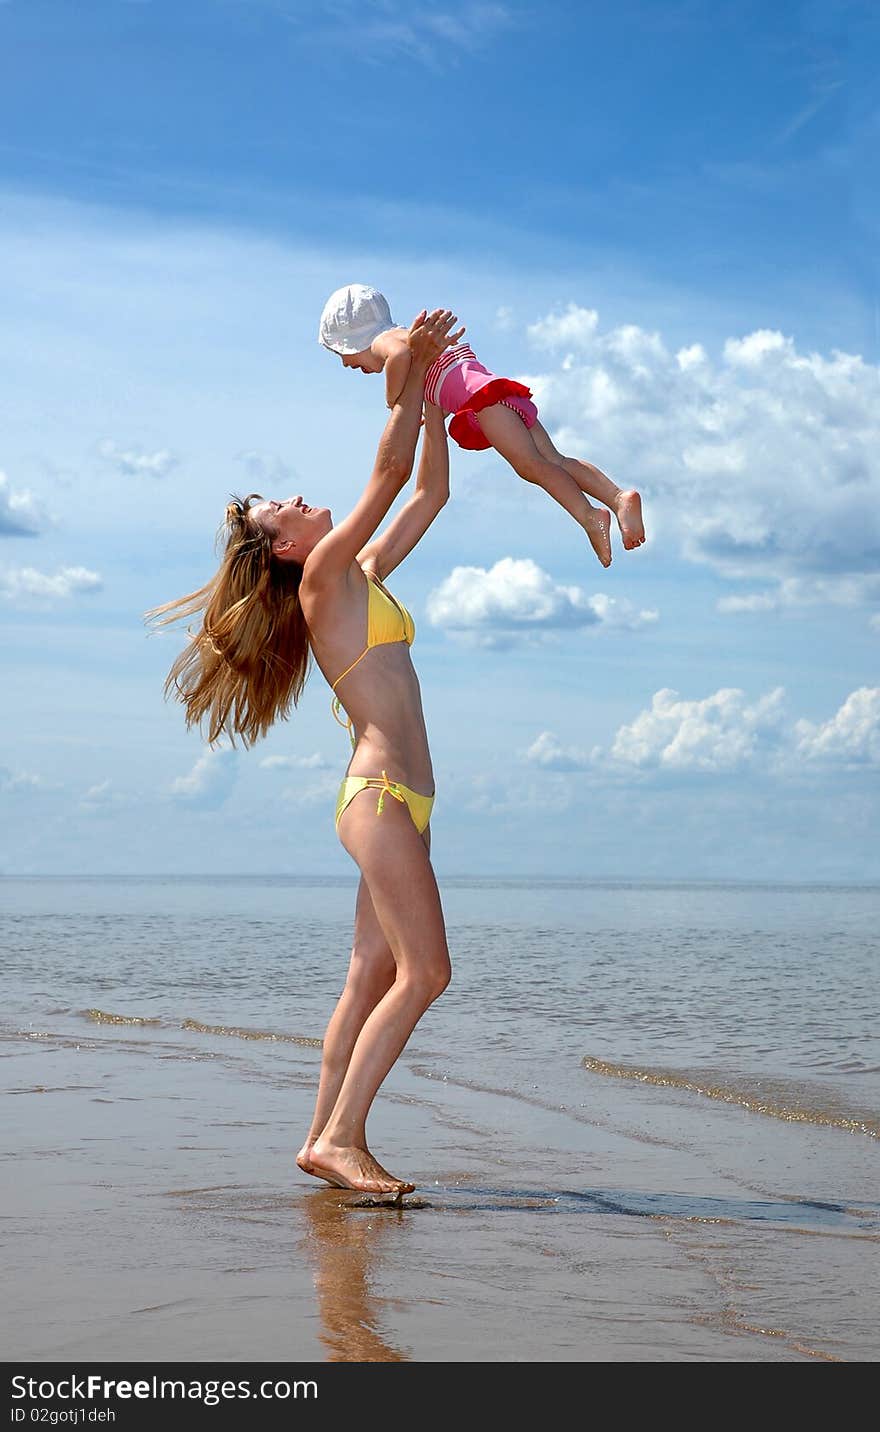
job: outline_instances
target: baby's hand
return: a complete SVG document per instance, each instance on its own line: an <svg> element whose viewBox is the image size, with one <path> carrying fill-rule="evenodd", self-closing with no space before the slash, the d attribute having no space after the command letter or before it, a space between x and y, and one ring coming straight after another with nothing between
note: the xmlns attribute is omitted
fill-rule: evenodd
<svg viewBox="0 0 880 1432"><path fill-rule="evenodd" d="M438 358L445 348L457 342L465 332L464 325L453 334L450 330L458 320L451 310L436 309L429 314L424 310L416 317L406 337L412 353L414 362L426 368Z"/></svg>

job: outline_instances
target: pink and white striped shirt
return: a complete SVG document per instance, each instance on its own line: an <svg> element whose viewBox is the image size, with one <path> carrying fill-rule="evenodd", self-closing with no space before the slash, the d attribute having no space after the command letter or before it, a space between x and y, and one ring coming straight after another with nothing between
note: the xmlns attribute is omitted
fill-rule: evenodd
<svg viewBox="0 0 880 1432"><path fill-rule="evenodd" d="M467 343L460 343L445 350L427 371L425 379L425 399L442 407L440 392L444 381L451 369L466 360L477 361L476 355Z"/></svg>

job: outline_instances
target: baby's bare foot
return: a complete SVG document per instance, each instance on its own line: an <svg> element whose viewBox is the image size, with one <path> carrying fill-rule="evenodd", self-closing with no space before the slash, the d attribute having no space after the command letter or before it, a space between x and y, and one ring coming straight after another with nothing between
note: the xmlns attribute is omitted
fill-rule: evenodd
<svg viewBox="0 0 880 1432"><path fill-rule="evenodd" d="M616 514L620 529L624 548L631 550L644 543L645 539L640 494L635 490L628 490L620 493L616 505Z"/></svg>
<svg viewBox="0 0 880 1432"><path fill-rule="evenodd" d="M366 1193L393 1194L397 1196L414 1191L415 1185L395 1177L385 1170L367 1150L352 1146L338 1146L318 1140L312 1146L309 1154L310 1172L338 1187Z"/></svg>
<svg viewBox="0 0 880 1432"><path fill-rule="evenodd" d="M603 508L596 508L589 504L585 525L585 529L594 551L603 567L609 567L612 560L610 533L611 514Z"/></svg>

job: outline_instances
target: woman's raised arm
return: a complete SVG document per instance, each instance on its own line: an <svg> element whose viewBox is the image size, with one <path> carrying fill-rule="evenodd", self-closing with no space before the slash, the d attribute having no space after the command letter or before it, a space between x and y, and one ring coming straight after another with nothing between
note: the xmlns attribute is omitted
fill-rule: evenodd
<svg viewBox="0 0 880 1432"><path fill-rule="evenodd" d="M385 529L358 553L357 559L361 566L383 579L405 559L422 538L449 498L449 462L447 437L442 410L432 403L426 403L424 438L414 493Z"/></svg>
<svg viewBox="0 0 880 1432"><path fill-rule="evenodd" d="M412 352L412 363L405 387L391 414L381 438L373 471L363 493L350 514L321 539L307 558L304 568L304 581L312 588L336 581L343 576L374 533L410 476L419 431L427 369L449 344L459 341L460 333L450 333L456 318L449 310L435 310L430 315L420 314L409 331L408 339Z"/></svg>

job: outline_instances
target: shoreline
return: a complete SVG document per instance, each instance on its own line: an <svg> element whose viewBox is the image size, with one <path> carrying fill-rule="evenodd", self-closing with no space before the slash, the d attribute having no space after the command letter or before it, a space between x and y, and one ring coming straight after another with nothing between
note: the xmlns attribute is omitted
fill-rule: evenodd
<svg viewBox="0 0 880 1432"><path fill-rule="evenodd" d="M880 1222L867 1211L834 1210L827 1199L766 1198L746 1188L734 1157L727 1172L708 1166L706 1151L684 1144L674 1103L665 1109L650 1144L626 1127L625 1106L615 1099L580 1122L567 1111L417 1073L403 1060L379 1094L369 1135L383 1164L418 1182L412 1205L393 1210L351 1207L355 1198L320 1186L296 1168L292 1157L311 1113L319 1053L306 1045L284 1051L290 1058L261 1071L229 1049L105 1040L83 1038L79 1044L4 1043L6 1077L20 1092L4 1099L17 1127L18 1153L2 1161L13 1240L9 1272L20 1296L4 1340L10 1357L47 1362L99 1354L106 1360L489 1361L741 1361L872 1360L867 1333L843 1332L867 1242L880 1242ZM783 1128L751 1145L746 1164L761 1167L765 1147L792 1167L802 1129ZM792 1298L778 1277L800 1257L823 1290L815 1305ZM828 1316L839 1305L840 1325Z"/></svg>
<svg viewBox="0 0 880 1432"><path fill-rule="evenodd" d="M603 876L516 874L447 872L435 867L438 884L446 883L455 888L505 889L509 888L586 889L694 890L715 889L798 892L833 891L880 891L880 879L841 880L820 877L798 880L782 878L774 879L728 876L655 876L613 875ZM226 872L100 873L41 872L19 873L0 871L0 883L22 883L157 884L161 883L227 885L230 879L242 875L237 868ZM360 877L338 872L312 873L269 872L262 870L247 877L251 883L300 885L304 887L356 888Z"/></svg>
<svg viewBox="0 0 880 1432"><path fill-rule="evenodd" d="M122 1361L716 1361L875 1360L880 1271L866 1244L880 1241L876 1139L867 1135L879 1087L880 1051L872 1009L877 953L874 895L666 887L664 891L552 883L510 894L497 880L448 883L444 902L455 971L449 991L427 1014L377 1097L368 1139L381 1163L418 1187L400 1210L373 1209L302 1174L293 1160L311 1118L324 1028L349 964L354 881L155 879L5 882L2 933L9 956L0 1045L10 1139L3 1169L11 1294L3 1311L11 1354L40 1362L96 1355Z"/></svg>

